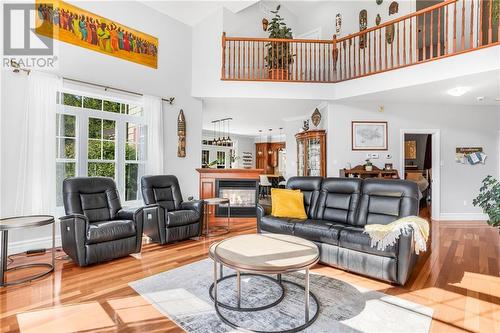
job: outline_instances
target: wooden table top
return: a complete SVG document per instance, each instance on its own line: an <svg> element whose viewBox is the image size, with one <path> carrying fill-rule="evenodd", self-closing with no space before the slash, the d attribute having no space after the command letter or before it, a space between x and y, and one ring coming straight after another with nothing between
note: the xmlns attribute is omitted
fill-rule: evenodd
<svg viewBox="0 0 500 333"><path fill-rule="evenodd" d="M212 258L216 257L217 261L228 267L245 272L276 274L300 270L314 265L319 259L319 251L317 246L313 243L307 240L293 236L277 234L253 234L232 237L224 240L211 246L209 253Z"/></svg>

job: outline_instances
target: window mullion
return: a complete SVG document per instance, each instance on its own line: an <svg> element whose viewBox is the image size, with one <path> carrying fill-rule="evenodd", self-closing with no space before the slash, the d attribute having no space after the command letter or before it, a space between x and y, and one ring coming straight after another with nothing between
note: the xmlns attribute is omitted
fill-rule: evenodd
<svg viewBox="0 0 500 333"><path fill-rule="evenodd" d="M125 202L125 152L126 130L126 125L124 119L119 119L115 124L116 133L115 142L115 149L116 171L116 176L117 184L121 198L122 202Z"/></svg>
<svg viewBox="0 0 500 333"><path fill-rule="evenodd" d="M77 167L78 171L77 175L85 178L88 174L88 127L89 119L88 115L78 114L77 117L78 130L77 137L78 144L77 159Z"/></svg>

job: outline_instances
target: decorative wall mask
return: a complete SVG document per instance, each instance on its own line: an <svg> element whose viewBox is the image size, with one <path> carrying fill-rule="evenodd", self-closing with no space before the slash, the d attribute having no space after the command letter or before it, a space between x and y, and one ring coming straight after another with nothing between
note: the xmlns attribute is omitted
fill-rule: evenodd
<svg viewBox="0 0 500 333"><path fill-rule="evenodd" d="M337 35L339 35L341 32L342 21L342 17L340 13L337 13L335 19L335 30Z"/></svg>
<svg viewBox="0 0 500 333"><path fill-rule="evenodd" d="M359 30L362 31L367 29L367 10L364 9L360 11L359 16ZM364 49L366 45L365 44L366 37L367 36L363 35L361 37L360 35L359 45L360 49Z"/></svg>
<svg viewBox="0 0 500 333"><path fill-rule="evenodd" d="M266 18L263 18L262 21L262 25L263 31L267 31L269 22Z"/></svg>
<svg viewBox="0 0 500 333"><path fill-rule="evenodd" d="M396 1L394 1L390 4L389 9L389 15L392 15L398 13L399 5Z"/></svg>
<svg viewBox="0 0 500 333"><path fill-rule="evenodd" d="M380 25L381 21L381 17L380 14L377 14L375 21L375 22L377 26Z"/></svg>
<svg viewBox="0 0 500 333"><path fill-rule="evenodd" d="M379 5L381 5L383 1L384 0L376 0L376 4Z"/></svg>
<svg viewBox="0 0 500 333"><path fill-rule="evenodd" d="M178 145L178 149L177 156L180 157L186 157L186 123L184 114L182 109L181 109L178 116L177 123Z"/></svg>
<svg viewBox="0 0 500 333"><path fill-rule="evenodd" d="M313 125L317 128L321 121L322 117L320 111L316 108L313 113L311 117L311 118Z"/></svg>

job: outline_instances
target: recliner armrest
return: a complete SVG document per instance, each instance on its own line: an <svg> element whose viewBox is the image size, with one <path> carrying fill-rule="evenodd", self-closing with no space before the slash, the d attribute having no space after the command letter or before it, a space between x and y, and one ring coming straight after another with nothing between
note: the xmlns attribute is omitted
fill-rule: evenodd
<svg viewBox="0 0 500 333"><path fill-rule="evenodd" d="M61 217L60 218L61 238L63 250L74 260L76 261L79 266L86 266L85 246L89 221L86 216L79 214L73 214Z"/></svg>
<svg viewBox="0 0 500 333"><path fill-rule="evenodd" d="M257 218L257 232L260 233L261 233L260 222L261 224L261 219L264 215L265 217L265 210L263 206L259 204L258 203L256 208Z"/></svg>
<svg viewBox="0 0 500 333"><path fill-rule="evenodd" d="M404 285L410 277L415 264L418 257L415 253L413 241L413 231L410 227L409 229L403 231L399 238L398 242L397 275L397 281L400 285Z"/></svg>
<svg viewBox="0 0 500 333"><path fill-rule="evenodd" d="M117 219L133 220L136 221L138 217L138 216L142 214L143 207L138 207L140 208L135 207L133 208L122 209L117 212Z"/></svg>
<svg viewBox="0 0 500 333"><path fill-rule="evenodd" d="M201 214L203 210L203 200L193 200L191 201L186 201L181 203L181 209L187 210L191 210L195 211L201 215Z"/></svg>
<svg viewBox="0 0 500 333"><path fill-rule="evenodd" d="M118 211L116 215L117 219L122 219L131 220L135 222L136 228L136 249L135 254L141 251L142 242L143 226L144 217L143 216L143 207L135 208L126 209L122 209Z"/></svg>

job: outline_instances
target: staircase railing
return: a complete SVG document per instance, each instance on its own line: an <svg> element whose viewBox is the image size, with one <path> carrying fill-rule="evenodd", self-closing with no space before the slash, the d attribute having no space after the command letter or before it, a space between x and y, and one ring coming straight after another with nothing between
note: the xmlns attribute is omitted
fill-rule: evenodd
<svg viewBox="0 0 500 333"><path fill-rule="evenodd" d="M313 82L320 83L339 82L435 60L482 48L500 44L500 27L499 22L500 0L447 0L432 6L365 30L337 39L335 34L331 40L248 38L249 37L228 37L224 32L222 38L222 65L221 80L254 81Z"/></svg>

